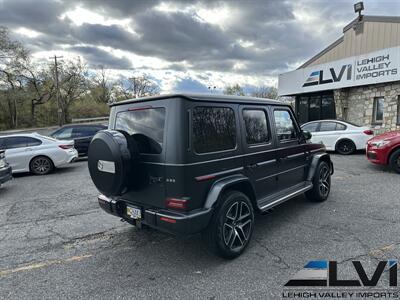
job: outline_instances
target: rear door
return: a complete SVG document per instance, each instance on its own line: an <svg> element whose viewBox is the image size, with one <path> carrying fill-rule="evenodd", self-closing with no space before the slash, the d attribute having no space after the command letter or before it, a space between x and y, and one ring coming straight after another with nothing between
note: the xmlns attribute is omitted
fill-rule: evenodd
<svg viewBox="0 0 400 300"><path fill-rule="evenodd" d="M301 138L301 132L290 108L286 107L273 107L271 110L271 117L274 121L275 133L275 137L277 145L277 156L279 173L278 176L278 185L280 190L283 190L305 181L306 176L308 153L306 148L306 144L303 138Z"/></svg>
<svg viewBox="0 0 400 300"><path fill-rule="evenodd" d="M271 133L271 126L267 107L259 106L240 106L240 114L242 134L242 142L245 156L244 160L245 172L252 182L253 186L255 187L257 199L263 198L278 191L277 179L278 167L275 148L275 143Z"/></svg>
<svg viewBox="0 0 400 300"><path fill-rule="evenodd" d="M72 139L73 137L75 143L75 147L78 151L78 152L82 154L86 154L88 150L89 145L94 135L97 131L96 127L88 126L77 126L79 127L74 127L72 131Z"/></svg>
<svg viewBox="0 0 400 300"><path fill-rule="evenodd" d="M5 138L5 145L6 149L5 154L7 162L12 166L13 171L29 171L29 164L30 160L33 156L33 151L31 147L27 147L30 138L24 137L19 136L17 137L9 137Z"/></svg>
<svg viewBox="0 0 400 300"><path fill-rule="evenodd" d="M335 144L341 133L340 131L336 131L336 127L337 123L336 122L328 121L322 121L320 123L318 135L320 141L325 145L327 149L333 149L335 148Z"/></svg>
<svg viewBox="0 0 400 300"><path fill-rule="evenodd" d="M132 185L141 187L129 192L122 197L128 200L134 199L135 204L151 207L164 207L165 193L165 166L166 140L165 136L167 124L166 125L167 115L167 105L166 101L154 101L151 106L141 103L124 106L117 106L118 111L116 112L115 121L111 128L124 132L127 135L128 141L132 140L136 141L141 156L140 165L136 166L136 171L129 178Z"/></svg>

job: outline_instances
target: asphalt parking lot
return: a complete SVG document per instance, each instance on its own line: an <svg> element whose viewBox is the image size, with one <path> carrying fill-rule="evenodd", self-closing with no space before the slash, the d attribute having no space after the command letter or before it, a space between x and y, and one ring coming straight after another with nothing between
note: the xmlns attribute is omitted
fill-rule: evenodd
<svg viewBox="0 0 400 300"><path fill-rule="evenodd" d="M89 177L86 161L78 161L47 176L20 175L0 189L0 299L44 299L67 298L87 299L150 298L218 299L239 298L281 299L284 284L308 261L318 259L337 260L344 269L348 268L346 262L356 258L373 266L377 260L384 258L400 258L400 200L400 176L384 168L370 164L361 153L347 157L332 155L335 167L330 198L325 203L317 204L308 202L304 197L298 197L277 208L271 213L257 217L253 240L245 254L232 262L215 257L207 252L199 236L181 239L151 230L139 230L100 210L96 202L97 192ZM384 275L381 284L386 285Z"/></svg>

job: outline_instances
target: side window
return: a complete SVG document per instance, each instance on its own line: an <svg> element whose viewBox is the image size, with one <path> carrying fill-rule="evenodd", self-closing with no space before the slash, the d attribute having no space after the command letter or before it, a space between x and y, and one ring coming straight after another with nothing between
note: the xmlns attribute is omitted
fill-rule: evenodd
<svg viewBox="0 0 400 300"><path fill-rule="evenodd" d="M25 137L10 137L6 138L6 149L11 149L25 147L27 146L27 141Z"/></svg>
<svg viewBox="0 0 400 300"><path fill-rule="evenodd" d="M86 128L84 127L76 127L72 129L72 137L75 138L84 137L89 135Z"/></svg>
<svg viewBox="0 0 400 300"><path fill-rule="evenodd" d="M64 128L60 130L54 134L54 137L58 139L67 139L72 138L72 127L67 127L69 128Z"/></svg>
<svg viewBox="0 0 400 300"><path fill-rule="evenodd" d="M335 131L336 129L336 122L321 122L320 128L319 130L320 132L327 131Z"/></svg>
<svg viewBox="0 0 400 300"><path fill-rule="evenodd" d="M340 123L336 123L336 131L341 131L346 130L347 126L345 125Z"/></svg>
<svg viewBox="0 0 400 300"><path fill-rule="evenodd" d="M4 150L6 148L5 143L5 138L0 138L0 150Z"/></svg>
<svg viewBox="0 0 400 300"><path fill-rule="evenodd" d="M207 153L235 149L236 145L236 127L234 111L230 108L226 107L195 107L192 114L193 138L193 144L195 152L200 153Z"/></svg>
<svg viewBox="0 0 400 300"><path fill-rule="evenodd" d="M379 124L383 122L384 106L384 97L376 97L374 98L373 107L373 122Z"/></svg>
<svg viewBox="0 0 400 300"><path fill-rule="evenodd" d="M34 138L28 137L26 137L26 145L30 147L33 146L38 146L42 144L42 141L39 140Z"/></svg>
<svg viewBox="0 0 400 300"><path fill-rule="evenodd" d="M320 123L316 122L315 123L311 123L306 125L302 127L302 131L303 130L311 132L316 132L317 130L318 124Z"/></svg>
<svg viewBox="0 0 400 300"><path fill-rule="evenodd" d="M244 109L243 112L243 118L246 131L246 140L247 144L251 145L265 143L269 141L270 137L267 120L266 114L264 110Z"/></svg>
<svg viewBox="0 0 400 300"><path fill-rule="evenodd" d="M276 136L277 134L278 141L283 142L297 139L297 133L295 124L288 110L274 110L274 114L276 131Z"/></svg>

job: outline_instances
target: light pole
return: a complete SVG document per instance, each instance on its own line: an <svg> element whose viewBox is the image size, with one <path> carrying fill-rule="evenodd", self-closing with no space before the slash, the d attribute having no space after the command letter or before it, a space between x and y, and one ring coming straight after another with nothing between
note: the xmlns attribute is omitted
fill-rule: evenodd
<svg viewBox="0 0 400 300"><path fill-rule="evenodd" d="M49 58L52 59L54 58L54 63L56 90L57 109L58 121L58 125L61 126L62 126L64 121L62 117L62 113L63 111L61 107L60 98L59 84L58 73L58 63L57 59L59 58L63 58L63 56L58 56L54 55L54 57L51 57Z"/></svg>

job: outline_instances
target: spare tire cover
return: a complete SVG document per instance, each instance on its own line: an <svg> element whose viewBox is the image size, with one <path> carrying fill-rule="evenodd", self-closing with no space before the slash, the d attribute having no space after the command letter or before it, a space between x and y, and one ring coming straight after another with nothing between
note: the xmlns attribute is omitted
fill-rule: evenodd
<svg viewBox="0 0 400 300"><path fill-rule="evenodd" d="M137 153L135 153L135 149L130 149L128 142L124 134L120 132L112 130L101 130L93 138L89 147L88 154L88 164L90 175L97 189L106 196L119 195L127 189L127 180L132 170L133 162Z"/></svg>

